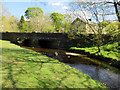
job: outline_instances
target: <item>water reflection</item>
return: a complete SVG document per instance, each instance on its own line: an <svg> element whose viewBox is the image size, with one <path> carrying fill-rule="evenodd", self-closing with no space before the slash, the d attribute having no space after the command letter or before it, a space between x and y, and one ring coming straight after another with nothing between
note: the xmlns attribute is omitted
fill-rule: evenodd
<svg viewBox="0 0 120 90"><path fill-rule="evenodd" d="M79 71L89 75L90 77L91 75L91 78L100 82L106 84L106 86L112 88L116 88L120 87L120 79L119 81L120 77L120 73L116 73L108 69L104 69L104 68L98 66L88 65L77 63L79 64L66 64L68 65L79 70Z"/></svg>
<svg viewBox="0 0 120 90"><path fill-rule="evenodd" d="M79 70L79 71L89 75L90 77L91 75L91 78L100 82L106 84L107 87L112 88L117 88L119 87L120 89L120 70L119 70L108 65L103 62L101 62L97 60L91 59L85 56L85 55L70 53L72 52L67 52L63 50L47 49L40 48L28 47L22 47L24 48L31 49L37 52L39 52L52 58L57 59L62 62L63 62L68 65Z"/></svg>

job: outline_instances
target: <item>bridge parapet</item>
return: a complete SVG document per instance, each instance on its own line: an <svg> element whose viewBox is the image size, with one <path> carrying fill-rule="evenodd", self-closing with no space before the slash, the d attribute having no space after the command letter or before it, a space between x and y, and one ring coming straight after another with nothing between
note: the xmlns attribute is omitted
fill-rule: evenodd
<svg viewBox="0 0 120 90"><path fill-rule="evenodd" d="M17 42L19 38L20 39L24 39L25 41L26 42L32 46L37 46L42 45L39 43L46 43L49 45L53 46L52 45L56 48L59 48L64 49L65 47L66 44L67 46L66 42L68 39L68 35L64 33L23 33L9 32L5 32L7 33L2 33L2 39L4 40L8 40L12 42L13 43L19 43ZM44 40L45 42L43 42ZM48 42L50 43L48 43L46 42Z"/></svg>
<svg viewBox="0 0 120 90"><path fill-rule="evenodd" d="M46 43L47 44L54 47L60 49L64 49L65 47L65 49L73 46L77 46L78 44L82 46L88 45L91 44L91 45L94 44L92 40L89 39L94 37L94 35L92 34L88 34L90 35L86 36L82 34L80 34L78 39L69 40L71 39L69 39L67 34L65 33L23 33L9 32L5 32L7 33L0 33L1 34L2 34L2 39L4 40L8 40L12 42L13 43L18 43L17 41L18 39L22 39L26 41L23 43L25 43L29 44L33 46L37 46L42 45L40 46L45 46ZM104 39L104 43L111 41L109 40L111 36L110 36L106 34L107 35L103 35ZM43 44L44 42L45 44Z"/></svg>
<svg viewBox="0 0 120 90"><path fill-rule="evenodd" d="M8 33L7 31L6 33L2 33L2 37L3 39L14 38L25 38L29 39L30 38L42 39L46 38L44 39L59 39L68 38L67 34L63 33L22 33L10 32Z"/></svg>

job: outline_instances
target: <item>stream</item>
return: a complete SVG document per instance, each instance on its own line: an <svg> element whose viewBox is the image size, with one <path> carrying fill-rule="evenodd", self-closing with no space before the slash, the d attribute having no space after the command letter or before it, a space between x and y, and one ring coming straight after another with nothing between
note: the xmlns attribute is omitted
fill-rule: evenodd
<svg viewBox="0 0 120 90"><path fill-rule="evenodd" d="M120 88L120 70L116 68L111 66L106 63L105 62L90 58L85 55L79 54L74 53L62 50L54 49L48 49L36 47L30 47L22 46L22 48L31 49L34 51L39 52L47 56L52 58L57 59L61 62L66 63L64 64L71 66L69 67L75 68L81 72L89 75L90 77L91 75L91 78L100 82L107 86L109 88Z"/></svg>

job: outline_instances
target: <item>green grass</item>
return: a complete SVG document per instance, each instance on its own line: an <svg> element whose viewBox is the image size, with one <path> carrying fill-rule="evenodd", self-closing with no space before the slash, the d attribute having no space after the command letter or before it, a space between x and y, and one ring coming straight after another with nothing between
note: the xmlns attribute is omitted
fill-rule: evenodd
<svg viewBox="0 0 120 90"><path fill-rule="evenodd" d="M33 50L24 49L16 45L12 44L8 41L6 41L0 40L0 41L2 44L2 83L2 87L5 88L106 88L103 84L98 82L98 81L91 79L91 77L87 75L82 73L75 69L62 63L57 60L53 59L39 53L32 51Z"/></svg>
<svg viewBox="0 0 120 90"><path fill-rule="evenodd" d="M85 50L86 52L90 52L91 54L102 55L102 56L110 58L115 59L119 61L120 61L120 45L119 47L118 42L114 42L113 44L106 44L101 47L101 49L102 49L100 53L98 53L98 48L96 47L88 47L82 48L72 47L69 49L81 50Z"/></svg>

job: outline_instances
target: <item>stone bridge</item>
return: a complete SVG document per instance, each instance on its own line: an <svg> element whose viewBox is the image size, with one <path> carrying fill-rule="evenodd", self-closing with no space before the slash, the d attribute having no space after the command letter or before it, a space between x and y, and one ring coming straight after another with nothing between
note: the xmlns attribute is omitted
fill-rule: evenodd
<svg viewBox="0 0 120 90"><path fill-rule="evenodd" d="M2 39L4 40L8 40L12 42L13 43L18 44L19 39L20 40L23 40L23 43L21 43L25 46L31 46L35 47L48 48L60 49L64 49L68 48L67 46L67 42L68 38L67 34L63 33L33 33L35 32L31 33L23 33L9 32L9 33L7 32L5 33L1 33L2 35Z"/></svg>
<svg viewBox="0 0 120 90"><path fill-rule="evenodd" d="M93 34L89 34L89 36L86 36L81 34L79 35L79 39L75 39L71 40L69 39L67 34L65 33L34 33L36 32L30 33L24 33L8 32L4 32L4 33L0 33L1 34L2 34L2 39L4 40L8 40L12 42L13 43L18 44L19 39L20 40L23 40L22 45L25 46L39 47L44 48L62 49L66 50L67 49L68 49L73 46L77 46L78 44L82 46L91 45L95 43L89 38L93 38L94 35ZM105 43L110 41L111 40L110 37L112 36L107 35L103 35L104 40L103 42Z"/></svg>

